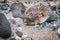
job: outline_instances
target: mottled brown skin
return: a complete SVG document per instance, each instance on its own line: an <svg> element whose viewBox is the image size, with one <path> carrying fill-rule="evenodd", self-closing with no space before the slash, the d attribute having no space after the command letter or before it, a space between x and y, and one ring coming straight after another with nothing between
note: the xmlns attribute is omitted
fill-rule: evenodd
<svg viewBox="0 0 60 40"><path fill-rule="evenodd" d="M23 18L24 23L28 23L25 25L30 25L33 21L28 18L24 18L27 20L25 22Z"/></svg>
<svg viewBox="0 0 60 40"><path fill-rule="evenodd" d="M27 23L27 25L36 25L34 24L39 22L39 18L38 14L34 14L36 15L33 17L35 17L34 21L33 21L28 18L24 18L27 20L23 23ZM30 23L34 22L33 23L33 24Z"/></svg>
<svg viewBox="0 0 60 40"><path fill-rule="evenodd" d="M24 18L26 19L25 23L28 23L26 24L31 25L32 21L34 25L40 23L40 19L45 17L46 15L47 8L46 10L45 6L41 6L38 10L34 10L33 8L30 9L32 13L31 15L34 14L34 20L33 21L28 18Z"/></svg>

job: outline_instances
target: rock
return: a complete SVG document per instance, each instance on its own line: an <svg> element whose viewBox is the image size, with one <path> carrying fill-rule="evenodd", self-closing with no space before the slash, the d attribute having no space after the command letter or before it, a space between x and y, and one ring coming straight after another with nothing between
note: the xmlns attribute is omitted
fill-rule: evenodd
<svg viewBox="0 0 60 40"><path fill-rule="evenodd" d="M45 21L48 22L56 21L58 17L56 17L58 16L54 14L52 15L51 13L50 17Z"/></svg>
<svg viewBox="0 0 60 40"><path fill-rule="evenodd" d="M13 19L9 19L9 21L11 24L15 24L16 26L16 21Z"/></svg>
<svg viewBox="0 0 60 40"><path fill-rule="evenodd" d="M7 0L2 0L4 1L0 0L0 7L1 9L0 10L7 10L9 6L7 3Z"/></svg>
<svg viewBox="0 0 60 40"><path fill-rule="evenodd" d="M55 11L56 11L56 6L51 6L51 9Z"/></svg>
<svg viewBox="0 0 60 40"><path fill-rule="evenodd" d="M17 27L20 29L18 30L23 30L22 27Z"/></svg>
<svg viewBox="0 0 60 40"><path fill-rule="evenodd" d="M60 18L59 21L56 23L59 28L60 26Z"/></svg>
<svg viewBox="0 0 60 40"><path fill-rule="evenodd" d="M9 38L10 37L12 32L11 31L10 24L4 14L0 13L0 37L5 38Z"/></svg>
<svg viewBox="0 0 60 40"><path fill-rule="evenodd" d="M60 8L60 7L58 8L59 10Z"/></svg>
<svg viewBox="0 0 60 40"><path fill-rule="evenodd" d="M6 4L2 5L2 10L7 10L9 6L9 5L5 3Z"/></svg>
<svg viewBox="0 0 60 40"><path fill-rule="evenodd" d="M34 40L30 37L26 38L23 40Z"/></svg>
<svg viewBox="0 0 60 40"><path fill-rule="evenodd" d="M17 40L15 38L11 38L10 40Z"/></svg>
<svg viewBox="0 0 60 40"><path fill-rule="evenodd" d="M24 16L25 6L24 7L23 3L19 2L20 3L13 3L10 8L12 13L13 17L18 18L23 17Z"/></svg>
<svg viewBox="0 0 60 40"><path fill-rule="evenodd" d="M16 30L15 34L16 33L18 37L22 37L23 33L17 30Z"/></svg>

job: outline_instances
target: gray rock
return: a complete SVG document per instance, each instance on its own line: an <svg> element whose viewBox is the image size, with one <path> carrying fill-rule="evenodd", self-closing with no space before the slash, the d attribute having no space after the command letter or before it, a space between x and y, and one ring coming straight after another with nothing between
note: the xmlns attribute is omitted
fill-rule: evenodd
<svg viewBox="0 0 60 40"><path fill-rule="evenodd" d="M23 33L17 30L16 31L15 33L19 36L17 37L22 37Z"/></svg>
<svg viewBox="0 0 60 40"><path fill-rule="evenodd" d="M25 16L24 15L25 5L24 7L23 3L19 2L20 3L13 3L10 8L12 10L10 10L12 13L13 17L18 18Z"/></svg>
<svg viewBox="0 0 60 40"><path fill-rule="evenodd" d="M50 17L45 21L49 22L56 21L58 18L57 14L51 14Z"/></svg>
<svg viewBox="0 0 60 40"><path fill-rule="evenodd" d="M11 35L11 31L10 24L4 14L0 13L0 37L5 38L9 38Z"/></svg>
<svg viewBox="0 0 60 40"><path fill-rule="evenodd" d="M16 25L16 21L13 19L9 19L9 23L10 21L11 23Z"/></svg>
<svg viewBox="0 0 60 40"><path fill-rule="evenodd" d="M17 40L15 38L11 38L10 40Z"/></svg>

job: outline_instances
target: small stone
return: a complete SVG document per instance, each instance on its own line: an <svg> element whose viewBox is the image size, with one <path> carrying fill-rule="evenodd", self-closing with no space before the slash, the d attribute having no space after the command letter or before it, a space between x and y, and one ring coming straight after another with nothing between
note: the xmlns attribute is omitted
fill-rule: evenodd
<svg viewBox="0 0 60 40"><path fill-rule="evenodd" d="M10 40L17 40L15 38L11 38Z"/></svg>
<svg viewBox="0 0 60 40"><path fill-rule="evenodd" d="M52 22L57 20L57 15L52 15L45 21L48 22Z"/></svg>
<svg viewBox="0 0 60 40"><path fill-rule="evenodd" d="M23 33L17 30L16 31L15 33L19 36L17 37L22 37Z"/></svg>

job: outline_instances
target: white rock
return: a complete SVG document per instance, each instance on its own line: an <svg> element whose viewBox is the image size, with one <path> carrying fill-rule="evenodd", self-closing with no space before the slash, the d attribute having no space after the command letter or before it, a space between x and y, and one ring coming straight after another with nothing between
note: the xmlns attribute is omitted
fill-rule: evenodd
<svg viewBox="0 0 60 40"><path fill-rule="evenodd" d="M22 30L22 27L19 27L19 30Z"/></svg>

